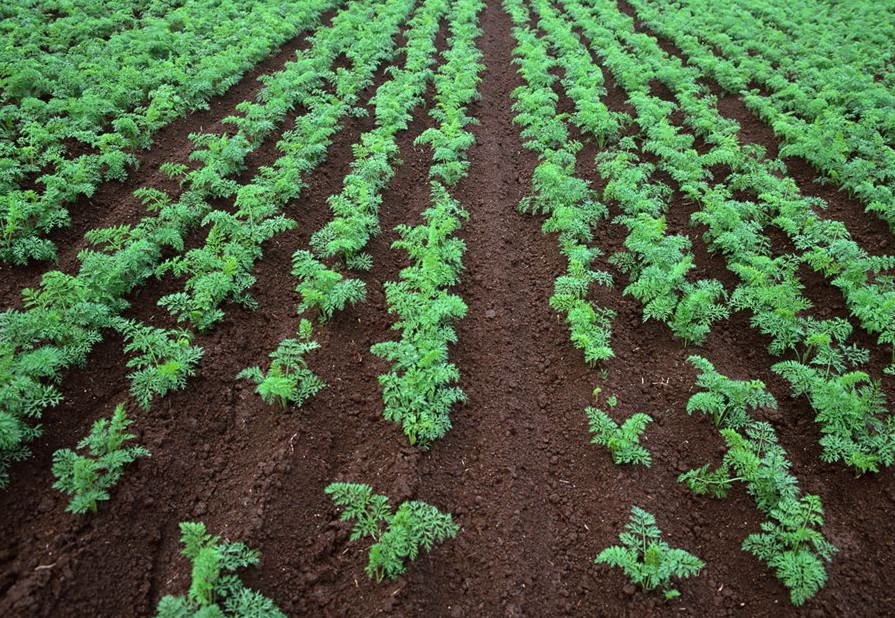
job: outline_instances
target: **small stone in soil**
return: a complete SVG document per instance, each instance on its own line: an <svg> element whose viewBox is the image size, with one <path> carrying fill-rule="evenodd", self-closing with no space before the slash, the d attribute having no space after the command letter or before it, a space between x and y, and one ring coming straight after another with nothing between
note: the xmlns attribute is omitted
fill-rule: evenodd
<svg viewBox="0 0 895 618"><path fill-rule="evenodd" d="M45 513L51 511L55 506L55 498L51 495L46 495L41 501L38 507L38 511L41 513Z"/></svg>

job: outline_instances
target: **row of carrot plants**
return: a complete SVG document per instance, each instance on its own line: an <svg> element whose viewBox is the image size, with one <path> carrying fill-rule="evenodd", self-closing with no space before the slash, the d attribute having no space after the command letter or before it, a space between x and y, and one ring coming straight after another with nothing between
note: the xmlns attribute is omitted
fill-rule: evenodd
<svg viewBox="0 0 895 618"><path fill-rule="evenodd" d="M614 356L611 344L612 322L615 317L614 310L594 305L587 297L593 283L612 287L612 277L608 272L594 269L593 262L603 254L594 244L594 229L609 213L598 200L596 193L587 182L575 176L575 160L581 144L570 139L566 123L557 110L558 97L553 88L556 77L550 72L553 65L546 44L529 26L530 14L520 0L505 0L504 5L514 24L513 33L516 43L514 58L524 83L512 92L515 123L521 125L524 146L538 154L538 164L533 172L531 194L520 202L519 209L530 213L549 215L542 228L545 233L556 233L567 264L566 272L557 278L550 301L551 306L565 317L573 344L583 352L586 363L595 364ZM597 81L586 94L593 105L599 105L601 91ZM620 119L607 121L605 129L607 139L620 131Z"/></svg>
<svg viewBox="0 0 895 618"><path fill-rule="evenodd" d="M792 604L799 606L815 595L828 580L824 563L831 560L837 549L822 535L823 507L819 496L802 493L785 450L779 443L776 432L771 424L751 418L749 412L763 408L776 409L778 403L759 380L740 381L731 379L718 372L710 362L700 356L691 356L689 360L698 371L697 386L704 388L690 398L687 405L688 414L698 412L711 418L725 442L726 448L721 465L714 469L708 464L680 475L679 481L685 483L695 494L724 498L735 484L742 483L766 519L761 525L761 532L750 534L743 542L742 547L769 565L789 591Z"/></svg>
<svg viewBox="0 0 895 618"><path fill-rule="evenodd" d="M478 17L485 4L480 0L457 0L451 8L447 50L442 55L442 63L434 77L435 93L430 115L437 124L420 135L415 143L429 145L433 154L429 173L431 206L423 212L423 222L415 226L402 225L395 228L400 237L391 247L407 252L412 264L400 271L399 280L384 283L389 311L399 319L392 327L401 331L400 340L375 343L370 350L391 363L391 369L379 378L383 391L385 418L401 424L410 443L426 447L450 430L450 411L455 404L465 400L465 393L456 385L460 372L449 360L449 345L458 338L452 324L465 316L467 308L461 297L450 290L460 281L465 243L455 235L469 214L450 193L466 175L469 165L467 154L475 139L468 127L475 121L468 113L468 105L479 97L477 87L483 67L476 40L479 35Z"/></svg>

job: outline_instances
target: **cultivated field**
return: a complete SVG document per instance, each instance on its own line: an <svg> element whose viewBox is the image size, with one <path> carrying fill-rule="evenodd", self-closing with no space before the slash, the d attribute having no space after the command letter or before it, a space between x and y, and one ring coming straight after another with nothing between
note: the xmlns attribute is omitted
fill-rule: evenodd
<svg viewBox="0 0 895 618"><path fill-rule="evenodd" d="M0 617L559 616L888 616L895 601L895 479L895 85L895 5L871 0L277 0L10 0L0 13Z"/></svg>

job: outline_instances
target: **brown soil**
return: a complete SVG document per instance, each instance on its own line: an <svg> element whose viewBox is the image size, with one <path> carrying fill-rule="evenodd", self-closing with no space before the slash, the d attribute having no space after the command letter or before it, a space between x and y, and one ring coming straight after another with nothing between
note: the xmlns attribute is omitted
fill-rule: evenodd
<svg viewBox="0 0 895 618"><path fill-rule="evenodd" d="M639 303L615 290L598 290L594 301L617 310L608 379L586 366L561 319L548 305L555 277L566 269L555 238L540 233L540 219L517 213L515 205L528 191L536 157L523 148L510 109L510 92L522 83L513 68L510 20L496 1L482 15L486 71L473 114L479 118L470 174L456 192L471 215L461 233L468 247L460 293L470 307L451 353L470 401L453 411L453 429L427 453L408 446L398 426L384 420L377 377L387 366L369 352L370 344L393 337L381 283L395 279L407 256L390 248L398 223L416 223L428 202L429 151L411 143L432 122L422 109L399 141L403 163L384 198L381 235L370 244L375 266L367 275L368 301L339 314L317 333L323 348L309 360L329 386L300 411L280 412L265 405L235 373L257 363L297 326L290 257L330 217L325 197L339 190L351 160L351 144L372 125L369 118L348 120L303 195L289 210L300 226L267 244L254 292L261 307L253 313L229 306L227 319L213 333L197 340L206 350L200 372L186 391L169 396L144 414L132 407L140 440L154 455L131 467L109 501L91 518L66 514L64 497L51 489L50 461L56 448L71 447L128 395L121 341L111 339L97 347L84 370L71 371L62 384L67 401L44 415L45 435L34 444L34 457L12 468L13 481L0 497L0 616L151 616L161 596L185 592L190 568L179 552L178 521L202 520L211 531L262 550L262 565L243 577L292 616L672 616L887 615L895 578L883 567L895 557L895 536L890 522L895 486L890 473L861 477L819 460L818 430L806 401L789 399L785 386L771 371L765 340L751 329L743 312L716 328L703 348L683 349L663 324L642 323ZM690 353L703 354L732 377L765 379L782 409L765 417L775 426L803 489L821 495L826 509L825 535L841 549L828 569L829 583L817 597L798 611L766 566L739 547L762 521L750 497L740 488L724 501L695 497L675 480L680 471L721 460L723 442L709 422L683 412L696 376L685 360ZM353 543L323 489L335 479L369 483L396 502L413 497L453 513L463 529L458 537L417 560L399 581L376 586L363 573L368 542ZM621 572L592 564L594 556L615 541L634 503L655 513L668 541L701 557L709 566L682 586L683 597L669 604L629 587ZM583 408L593 403L596 386L618 396L617 419L642 410L655 418L643 441L653 453L653 468L615 466L605 449L590 444ZM146 162L133 183L155 183L158 162L185 158L190 146L182 136L200 126L211 128L258 85L249 77L214 105L209 115L193 115L161 142L165 154ZM133 315L161 326L169 319L154 303L174 283L150 285L135 297ZM701 276L733 282L691 229ZM841 311L834 289L806 276L806 292L823 308ZM75 226L76 231L133 217L121 207L111 218L102 207ZM621 247L624 228L606 224L596 242L610 255ZM857 231L866 216L847 202L833 214ZM38 275L16 273L3 281L3 301ZM578 169L600 186L593 168L594 144L584 144ZM692 206L674 201L668 219L681 234ZM754 119L733 115L764 144L773 149L773 138ZM620 110L626 96L608 79L607 104ZM252 167L272 161L273 149L262 149Z"/></svg>

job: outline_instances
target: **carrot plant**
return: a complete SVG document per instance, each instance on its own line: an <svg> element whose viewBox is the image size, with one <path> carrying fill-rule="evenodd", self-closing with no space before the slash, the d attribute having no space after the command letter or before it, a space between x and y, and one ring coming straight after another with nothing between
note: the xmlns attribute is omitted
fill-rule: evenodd
<svg viewBox="0 0 895 618"><path fill-rule="evenodd" d="M403 65L390 69L390 78L379 87L370 102L375 120L375 127L362 135L358 143L353 146L354 156L350 171L344 180L342 191L327 198L334 217L312 235L311 244L318 258L340 260L347 268L367 270L373 265L366 248L370 239L379 233L379 211L382 200L382 192L394 176L399 150L396 139L398 133L407 129L414 108L423 102L426 87L433 77L432 67L437 50L435 40L441 20L447 12L450 4L447 0L425 0L408 23L407 42L403 49L405 59Z"/></svg>
<svg viewBox="0 0 895 618"><path fill-rule="evenodd" d="M246 378L257 384L256 391L266 403L278 405L284 409L291 404L298 408L309 398L316 394L325 387L325 383L308 368L304 355L319 348L319 343L312 340L312 326L310 321L301 319L297 338L282 340L276 350L270 354L272 362L266 374L258 367L247 368L236 375L237 379Z"/></svg>
<svg viewBox="0 0 895 618"><path fill-rule="evenodd" d="M596 407L587 407L585 413L589 422L589 429L592 435L591 443L603 445L608 448L616 464L640 464L650 468L652 461L651 453L640 442L641 437L647 425L653 420L649 415L642 413L635 413L620 425L613 420L607 413Z"/></svg>
<svg viewBox="0 0 895 618"><path fill-rule="evenodd" d="M150 456L150 451L138 445L125 446L136 437L126 431L133 421L127 418L123 404L118 404L111 418L98 419L91 428L90 434L78 443L77 448L87 453L81 454L69 449L58 450L54 453L52 469L55 478L54 489L74 495L65 510L75 514L96 513L99 502L109 500L111 490L120 480L127 465L142 457Z"/></svg>
<svg viewBox="0 0 895 618"><path fill-rule="evenodd" d="M299 250L293 256L293 266L292 273L300 280L296 290L301 296L302 300L298 307L298 313L316 309L318 321L325 322L332 317L335 311L343 311L348 304L354 305L366 299L366 284L358 279L347 278L340 272L329 268L314 257L310 251Z"/></svg>
<svg viewBox="0 0 895 618"><path fill-rule="evenodd" d="M124 319L115 319L115 325L125 340L124 352L135 354L127 363L127 367L137 369L130 376L132 385L131 391L138 404L144 409L148 409L155 397L162 397L173 391L184 389L188 378L195 375L197 362L203 357L203 349L193 345L191 332L179 329L166 330Z"/></svg>
<svg viewBox="0 0 895 618"><path fill-rule="evenodd" d="M752 422L751 411L763 409L777 409L777 402L760 380L733 380L719 373L711 363L704 358L693 355L687 359L699 372L696 384L703 390L691 396L687 405L687 414L697 412L710 417L717 428L739 429Z"/></svg>
<svg viewBox="0 0 895 618"><path fill-rule="evenodd" d="M633 583L648 592L660 588L666 601L679 597L680 593L673 585L673 579L687 578L698 574L706 564L697 557L682 549L673 548L661 539L661 532L656 526L655 516L640 508L633 505L630 518L619 538L621 544L604 549L595 560L596 563L621 568Z"/></svg>
<svg viewBox="0 0 895 618"><path fill-rule="evenodd" d="M370 547L366 573L379 584L384 578L394 580L405 572L407 560L415 560L423 548L429 553L436 544L455 538L460 529L450 514L442 513L432 506L420 501L405 501L393 512L386 496L375 494L369 485L350 483L332 483L324 490L342 511L340 519L354 522L351 535L352 541L370 536L377 541Z"/></svg>
<svg viewBox="0 0 895 618"><path fill-rule="evenodd" d="M285 618L285 614L278 609L272 600L245 586L236 573L238 569L259 565L260 555L242 543L229 542L208 534L202 522L181 522L181 542L184 546L181 553L192 562L191 584L187 594L179 596L166 595L158 603L156 618Z"/></svg>

